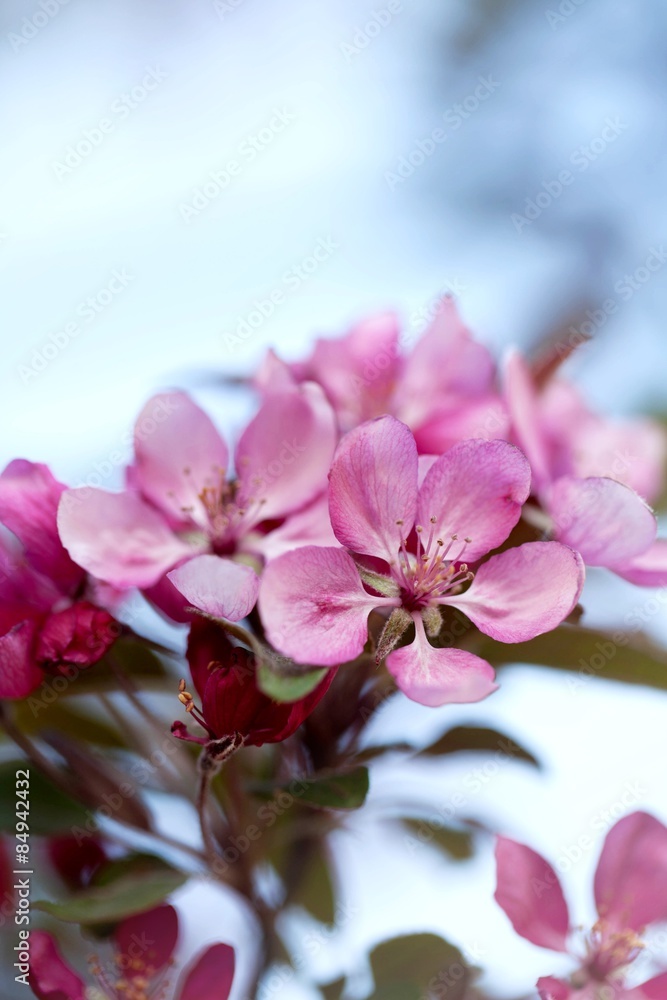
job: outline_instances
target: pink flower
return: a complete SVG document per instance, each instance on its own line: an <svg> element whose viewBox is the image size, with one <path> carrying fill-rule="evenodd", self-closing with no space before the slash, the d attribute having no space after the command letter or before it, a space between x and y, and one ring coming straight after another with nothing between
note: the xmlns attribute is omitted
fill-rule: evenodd
<svg viewBox="0 0 667 1000"><path fill-rule="evenodd" d="M402 690L413 700L429 705L480 700L495 690L493 669L486 661L462 649L432 646L441 624L440 608L459 607L481 631L504 642L520 642L553 628L571 612L583 585L583 565L579 556L566 546L552 542L532 542L492 556L473 573L468 568L505 540L519 517L529 489L530 469L521 452L505 442L464 441L437 459L418 457L414 437L405 425L388 415L353 430L340 443L330 474L330 513L334 533L345 549L309 546L281 555L264 569L258 606L269 639L277 649L301 663L333 665L358 657L367 641L367 618L373 609L392 609L376 651L379 660L387 656L387 665ZM410 644L394 648L412 624L416 635Z"/></svg>
<svg viewBox="0 0 667 1000"><path fill-rule="evenodd" d="M178 937L178 918L175 909L168 904L124 919L116 928L113 937L113 959L104 965L96 958L91 965L95 979L94 995L102 1000L144 1000L148 997L163 995ZM43 931L30 931L30 965L29 982L34 995L41 1000L84 1000L91 995L81 977L63 960L53 936ZM174 1000L228 1000L234 975L234 948L221 942L206 949L181 975L173 994Z"/></svg>
<svg viewBox="0 0 667 1000"><path fill-rule="evenodd" d="M631 582L645 586L659 586L667 583L667 540L656 539L657 521L650 508L632 486L654 489L659 485L663 443L658 431L648 422L639 422L630 430L624 427L617 437L614 429L584 409L583 404L573 405L571 392L560 387L544 398L539 396L526 363L517 352L509 357L506 368L506 393L516 440L530 461L533 475L533 491L548 516L547 528L556 539L576 549L588 565L606 567ZM603 475L589 475L594 467L603 471ZM626 458L631 446L633 459ZM601 449L593 459L593 448Z"/></svg>
<svg viewBox="0 0 667 1000"><path fill-rule="evenodd" d="M166 393L151 400L139 416L135 430L135 463L128 473L129 489L120 493L88 488L70 490L63 497L57 518L61 537L72 557L101 579L119 588L139 587L162 610L176 620L188 620L184 610L187 603L229 620L241 620L255 605L258 583L254 568L232 558L236 553L258 553L268 529L311 501L322 491L336 440L335 418L319 387L309 384L270 393L238 442L234 458L235 476L230 476L228 447L206 414L184 393Z"/></svg>
<svg viewBox="0 0 667 1000"><path fill-rule="evenodd" d="M626 972L644 948L641 937L647 925L667 919L667 827L646 812L636 812L621 819L610 831L604 843L594 880L594 897L599 918L585 942L585 952L579 956L569 945L571 931L569 912L557 874L548 862L531 849L510 839L499 837L496 848L497 876L496 900L508 916L518 934L538 946L573 955L580 964L568 982L551 977L542 978L536 983L542 1000L656 1000L667 998L667 974L663 973L638 987L626 987Z"/></svg>
<svg viewBox="0 0 667 1000"><path fill-rule="evenodd" d="M65 486L57 481L46 466L16 459L0 474L0 521L15 537L2 533L0 540L0 697L14 699L26 697L41 684L45 675L66 671L69 666L87 667L100 660L120 632L111 615L87 599L93 596L92 585L83 569L74 563L60 542L56 525L57 507Z"/></svg>
<svg viewBox="0 0 667 1000"><path fill-rule="evenodd" d="M323 387L338 416L341 429L347 431L365 421L384 414L395 415L413 429L421 453L441 453L457 441L470 438L496 439L506 437L508 421L503 401L495 390L495 364L489 351L474 340L460 318L453 298L444 297L427 331L408 354L401 353L401 341L406 341L393 314L381 314L358 323L343 337L336 339L318 339L309 360L287 366L271 353L266 360L257 381L263 389L309 378Z"/></svg>

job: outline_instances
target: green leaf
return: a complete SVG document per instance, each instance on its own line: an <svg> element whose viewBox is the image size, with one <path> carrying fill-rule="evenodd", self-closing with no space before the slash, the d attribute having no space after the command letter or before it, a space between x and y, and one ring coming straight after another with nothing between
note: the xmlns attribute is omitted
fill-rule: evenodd
<svg viewBox="0 0 667 1000"><path fill-rule="evenodd" d="M360 766L349 771L320 778L309 780L306 789L299 797L301 801L317 806L336 809L358 809L364 804L369 788L369 773L366 767Z"/></svg>
<svg viewBox="0 0 667 1000"><path fill-rule="evenodd" d="M0 764L0 831L14 834L16 823L16 803L22 800L16 798L16 770L28 771L30 776L29 797L31 808L27 820L31 834L45 836L70 831L73 826L82 826L90 819L91 813L83 806L65 794L32 765L23 760L16 760Z"/></svg>
<svg viewBox="0 0 667 1000"><path fill-rule="evenodd" d="M326 851L321 843L316 846L315 851L310 851L310 855L300 867L299 881L289 894L289 903L303 906L317 920L324 924L331 925L335 924L335 900L334 889Z"/></svg>
<svg viewBox="0 0 667 1000"><path fill-rule="evenodd" d="M86 924L98 924L111 923L156 906L183 885L188 876L172 869L138 874L125 874L109 884L92 887L62 902L42 900L33 903L33 907L66 922Z"/></svg>
<svg viewBox="0 0 667 1000"><path fill-rule="evenodd" d="M278 702L292 702L302 699L312 691L321 681L327 673L327 669L320 669L300 675L281 675L270 669L266 663L260 663L257 675L258 685L261 691L269 697Z"/></svg>
<svg viewBox="0 0 667 1000"><path fill-rule="evenodd" d="M360 766L348 771L309 778L296 779L288 784L275 784L271 782L253 782L248 786L257 795L264 798L270 798L282 791L289 793L296 801L323 808L340 809L356 809L363 805L369 789L369 776L367 767Z"/></svg>
<svg viewBox="0 0 667 1000"><path fill-rule="evenodd" d="M341 1000L342 994L346 981L344 978L335 981L326 985L319 985L318 988L325 1000Z"/></svg>
<svg viewBox="0 0 667 1000"><path fill-rule="evenodd" d="M16 704L15 719L22 731L28 735L48 729L59 730L73 734L80 740L101 746L119 748L126 746L117 730L95 716L75 710L69 705L57 701L50 704L33 705L31 710L27 700Z"/></svg>
<svg viewBox="0 0 667 1000"><path fill-rule="evenodd" d="M402 982L397 982L390 985L386 985L382 986L372 994L369 1000L422 1000L423 996L421 988L413 984Z"/></svg>
<svg viewBox="0 0 667 1000"><path fill-rule="evenodd" d="M459 950L440 937L432 934L416 934L396 938L382 943L373 950L370 957L375 983L374 1000L400 1000L411 1000L416 989L418 998L429 991L437 995L446 995L448 1000L463 1000L472 975Z"/></svg>
<svg viewBox="0 0 667 1000"><path fill-rule="evenodd" d="M625 632L621 630L611 632L563 624L553 631L526 642L515 644L502 644L485 637L474 652L498 666L510 663L524 663L550 667L576 673L580 676L571 682L575 685L584 684L597 677L667 690L667 651L638 631Z"/></svg>
<svg viewBox="0 0 667 1000"><path fill-rule="evenodd" d="M414 838L419 844L430 845L439 848L453 860L464 860L469 858L474 854L472 836L468 831L455 829L427 819L405 818L403 822L408 836Z"/></svg>
<svg viewBox="0 0 667 1000"><path fill-rule="evenodd" d="M465 751L478 751L492 753L501 753L519 760L525 761L539 768L541 766L535 756L506 735L490 728L467 726L458 726L449 730L434 743L419 752L424 755L436 756Z"/></svg>
<svg viewBox="0 0 667 1000"><path fill-rule="evenodd" d="M139 877L156 872L174 872L174 868L160 856L141 852L137 852L105 863L95 877L93 883L96 887L110 884L125 876Z"/></svg>

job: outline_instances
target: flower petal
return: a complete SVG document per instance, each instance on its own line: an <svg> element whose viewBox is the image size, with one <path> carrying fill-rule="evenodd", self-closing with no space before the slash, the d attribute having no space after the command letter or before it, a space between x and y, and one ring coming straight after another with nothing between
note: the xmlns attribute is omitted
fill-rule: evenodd
<svg viewBox="0 0 667 1000"><path fill-rule="evenodd" d="M57 582L62 593L69 593L81 583L84 573L71 559L62 544L58 534L56 519L59 501L65 486L56 480L46 465L19 459L11 462L0 475L0 521L22 541L29 562L35 569Z"/></svg>
<svg viewBox="0 0 667 1000"><path fill-rule="evenodd" d="M594 879L594 894L598 911L613 930L631 930L636 931L657 920L667 920L667 828L652 815L639 810L619 820L607 834Z"/></svg>
<svg viewBox="0 0 667 1000"><path fill-rule="evenodd" d="M494 897L509 918L516 932L525 939L541 947L562 952L567 952L566 942L569 926L568 909L558 877L551 865L535 851L528 847L505 837L498 837L495 852L497 871L497 886Z"/></svg>
<svg viewBox="0 0 667 1000"><path fill-rule="evenodd" d="M345 430L388 411L401 364L398 320L394 314L386 313L369 317L358 323L341 339L317 339L308 368L313 379L322 386L335 409Z"/></svg>
<svg viewBox="0 0 667 1000"><path fill-rule="evenodd" d="M540 998L540 1000L568 1000L577 996L564 981L556 979L552 977L541 977L536 984ZM579 993L580 1000L585 1000L585 997Z"/></svg>
<svg viewBox="0 0 667 1000"><path fill-rule="evenodd" d="M177 525L193 521L203 527L206 523L206 518L200 495L205 487L219 488L228 471L229 457L227 445L206 413L184 392L161 393L150 399L139 415L134 430L135 460L132 483Z"/></svg>
<svg viewBox="0 0 667 1000"><path fill-rule="evenodd" d="M572 477L560 477L549 492L548 509L554 523L554 533L556 538L580 552L588 566L620 567L648 549L655 539L657 527L655 516L643 500L630 488L612 479L598 478L579 479Z"/></svg>
<svg viewBox="0 0 667 1000"><path fill-rule="evenodd" d="M203 554L189 560L166 575L169 580L191 605L217 618L223 618L234 622L239 621L250 612L256 603L259 586L259 580L254 570L250 566L211 554Z"/></svg>
<svg viewBox="0 0 667 1000"><path fill-rule="evenodd" d="M535 491L539 492L548 486L551 479L551 460L541 412L535 387L527 363L518 351L513 351L507 356L504 367L504 379L505 395L516 442L525 454L531 466Z"/></svg>
<svg viewBox="0 0 667 1000"><path fill-rule="evenodd" d="M418 458L414 439L408 427L391 416L385 416L359 426L345 436L338 448L331 469L329 481L329 497L331 521L334 532L340 543L355 552L378 557L390 563L396 559L401 543L401 535L407 537L414 523L417 498Z"/></svg>
<svg viewBox="0 0 667 1000"><path fill-rule="evenodd" d="M260 584L259 611L269 640L277 650L299 662L330 667L352 659L361 653L368 638L367 621L370 611L379 606L397 604L395 599L371 596L363 588L358 571L351 557L341 549L309 546L283 554L265 568Z"/></svg>
<svg viewBox="0 0 667 1000"><path fill-rule="evenodd" d="M120 958L123 975L127 978L141 977L149 980L168 965L176 946L178 935L178 917L175 908L170 905L160 905L150 910L125 918L116 928L114 935L114 942Z"/></svg>
<svg viewBox="0 0 667 1000"><path fill-rule="evenodd" d="M74 664L85 668L99 661L113 644L123 630L108 612L86 601L78 601L51 615L42 623L36 647L36 658L43 667L58 667L65 664Z"/></svg>
<svg viewBox="0 0 667 1000"><path fill-rule="evenodd" d="M621 566L614 566L613 571L635 585L649 587L662 587L667 585L667 539L657 539L648 549Z"/></svg>
<svg viewBox="0 0 667 1000"><path fill-rule="evenodd" d="M479 568L469 589L463 594L439 599L440 603L453 605L461 609L482 632L503 642L522 642L553 629L564 620L574 607L582 590L585 572L583 561L577 552L557 542L529 542L493 556Z"/></svg>
<svg viewBox="0 0 667 1000"><path fill-rule="evenodd" d="M58 526L63 543L74 560L92 574L109 583L122 588L151 586L169 569L182 559L193 554L193 548L181 541L169 528L163 517L133 492L113 493L98 489L83 487L64 492L58 511Z"/></svg>
<svg viewBox="0 0 667 1000"><path fill-rule="evenodd" d="M54 938L47 932L36 930L30 932L30 961L29 984L35 996L42 1000L86 1000L87 993L85 984L63 959Z"/></svg>
<svg viewBox="0 0 667 1000"><path fill-rule="evenodd" d="M227 1000L230 994L234 977L235 961L234 949L230 945L219 943L208 948L183 974L176 993L177 1000Z"/></svg>
<svg viewBox="0 0 667 1000"><path fill-rule="evenodd" d="M263 535L256 533L247 537L244 541L244 550L259 554L268 561L277 557L285 552L308 545L324 547L336 547L338 542L333 532L329 515L328 495L324 493L305 508L289 516L278 528Z"/></svg>
<svg viewBox="0 0 667 1000"><path fill-rule="evenodd" d="M399 688L411 700L430 707L435 707L446 704L458 704L479 702L498 688L494 681L495 674L491 666L484 660L467 651L455 648L436 648L429 643L420 614L414 614L416 635L413 642L390 653L387 658L387 668L395 679Z"/></svg>
<svg viewBox="0 0 667 1000"><path fill-rule="evenodd" d="M456 303L452 297L446 295L441 301L433 321L406 359L405 370L398 389L397 411L412 428L421 425L433 412L461 399L468 401L488 391L494 378L495 365L489 350L474 340L459 316Z"/></svg>
<svg viewBox="0 0 667 1000"><path fill-rule="evenodd" d="M316 497L324 489L337 438L335 415L321 388L312 382L291 389L267 394L256 416L249 424L239 440L236 451L236 471L239 482L237 504L246 510L245 526L286 515L298 509Z"/></svg>
<svg viewBox="0 0 667 1000"><path fill-rule="evenodd" d="M0 699L20 699L26 697L40 685L44 678L44 674L36 665L34 655L34 646L37 629L36 621L27 620L17 624L0 638Z"/></svg>
<svg viewBox="0 0 667 1000"><path fill-rule="evenodd" d="M478 399L459 401L447 410L437 410L429 419L414 430L415 438L420 453L442 454L458 442L471 439L496 440L507 440L509 432L509 417L503 400L493 394Z"/></svg>
<svg viewBox="0 0 667 1000"><path fill-rule="evenodd" d="M667 973L663 973L658 976L644 983L636 989L636 1000L667 1000ZM631 996L635 996L634 990Z"/></svg>
<svg viewBox="0 0 667 1000"><path fill-rule="evenodd" d="M435 534L446 542L453 534L457 534L460 542L467 537L472 538L465 549L465 562L474 562L505 540L520 517L522 505L528 497L530 486L530 470L527 460L517 448L503 441L470 440L458 443L439 458L429 471L419 492L417 520L427 531L432 523Z"/></svg>

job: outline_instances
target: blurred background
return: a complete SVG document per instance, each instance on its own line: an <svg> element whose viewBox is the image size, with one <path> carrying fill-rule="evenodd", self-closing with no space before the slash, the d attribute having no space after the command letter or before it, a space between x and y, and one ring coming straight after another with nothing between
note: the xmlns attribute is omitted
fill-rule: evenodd
<svg viewBox="0 0 667 1000"><path fill-rule="evenodd" d="M0 13L3 88L0 235L2 334L3 463L16 456L49 462L58 477L76 485L98 475L109 488L120 484L119 450L127 460L127 433L141 404L156 388L188 387L233 435L252 405L238 390L222 394L220 377L248 373L271 345L289 359L304 353L316 334L337 334L367 312L395 308L416 337L441 293L453 292L477 337L501 353L512 343L527 345L555 329L593 337L569 365L596 405L612 413L663 408L667 357L667 227L666 6L659 0L354 0L282 0L5 0ZM596 680L573 685L571 675L516 667L504 671L502 690L484 705L433 711L402 700L388 706L376 726L426 742L451 722L485 722L509 731L546 763L541 775L519 763L504 764L481 780L471 759L397 771L426 816L441 817L458 790L465 798L456 818L474 817L562 861L582 924L591 918L590 879L599 846L614 818L643 805L667 822L663 693ZM323 980L351 972L362 995L368 984L365 954L370 944L398 931L439 930L487 970L482 985L498 997L529 994L536 975L560 971L559 960L519 940L493 901L492 840L481 836L476 857L453 866L427 845L414 851L382 818L398 774L389 760L376 768L370 803L336 840L350 915L304 956ZM585 602L588 624L623 624L633 612L646 614L648 631L666 637L664 605L649 613L650 594L592 571ZM215 938L233 934L239 916L210 901L216 923ZM295 922L286 932L297 955L312 929ZM594 838L595 849L567 861L582 834ZM272 997L316 997L292 981Z"/></svg>

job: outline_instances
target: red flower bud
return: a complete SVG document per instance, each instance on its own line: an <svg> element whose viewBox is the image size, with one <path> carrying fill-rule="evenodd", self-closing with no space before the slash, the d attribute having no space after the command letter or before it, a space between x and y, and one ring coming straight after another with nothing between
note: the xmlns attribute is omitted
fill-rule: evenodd
<svg viewBox="0 0 667 1000"><path fill-rule="evenodd" d="M36 661L45 668L58 668L65 665L89 666L98 661L118 637L119 627L109 613L85 601L80 601L63 610L49 616L41 627L37 640Z"/></svg>
<svg viewBox="0 0 667 1000"><path fill-rule="evenodd" d="M201 700L201 711L195 708L192 696L183 690L180 697L186 708L208 733L208 738L190 736L182 722L175 722L172 731L177 737L204 744L212 740L220 740L238 733L246 744L260 746L265 743L280 742L295 732L325 694L336 671L331 669L316 688L302 700L289 703L279 703L272 700L258 688L256 676L256 659L252 653L231 643L225 631L213 622L206 620L198 620L192 623L188 642L187 655L195 688Z"/></svg>

